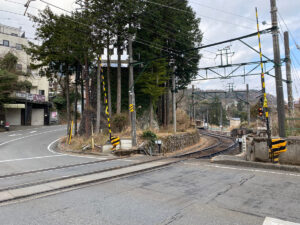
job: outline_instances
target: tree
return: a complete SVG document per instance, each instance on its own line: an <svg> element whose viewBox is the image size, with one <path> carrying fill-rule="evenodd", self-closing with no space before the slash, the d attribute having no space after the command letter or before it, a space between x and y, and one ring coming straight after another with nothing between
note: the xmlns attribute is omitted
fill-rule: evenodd
<svg viewBox="0 0 300 225"><path fill-rule="evenodd" d="M200 20L196 18L195 12L188 5L188 1L184 0L179 2L175 0L158 0L154 2L146 2L139 21L139 28L137 31L134 45L135 59L146 62L155 58L163 58L169 63L171 59L175 59L176 73L176 91L185 88L198 73L198 63L201 56L198 50L189 50L199 46L200 46L202 39L202 34L199 28ZM163 100L160 107L164 110L163 114L168 116L168 107L166 104L167 100ZM172 73L172 68L167 63L165 66L165 70L169 77ZM177 10L165 6L172 5L176 4ZM170 80L167 80L165 86L171 87ZM168 94L165 94L164 99L168 99ZM164 119L168 121L168 117Z"/></svg>
<svg viewBox="0 0 300 225"><path fill-rule="evenodd" d="M156 105L159 97L165 92L166 87L162 85L169 80L169 78L166 71L166 64L167 64L165 60L161 59L162 60L153 61L148 67L147 71L142 74L138 81L138 83L140 87L142 92L149 97L149 106L150 110L149 119L150 129L152 125L153 115L153 109Z"/></svg>
<svg viewBox="0 0 300 225"><path fill-rule="evenodd" d="M18 61L18 59L16 56L9 52L1 59L0 60L0 104L2 104L6 102L9 102L11 98L11 94L15 91L20 90L26 90L31 88L32 84L28 81L27 80L21 81L20 82L19 77L21 74L16 71L16 65Z"/></svg>
<svg viewBox="0 0 300 225"><path fill-rule="evenodd" d="M75 12L72 16L62 15L56 15L48 7L37 16L31 16L31 18L37 27L36 32L36 37L42 40L42 45L36 45L32 42L27 50L27 51L35 62L30 66L35 69L39 68L41 75L47 76L50 79L61 79L63 76L64 89L67 103L68 129L69 130L71 118L70 101L70 76L73 72L78 64L85 66L84 75L85 73L86 89L86 108L89 108L89 96L88 92L89 88L88 69L88 62L91 55L89 54L90 44L90 27L83 24L81 15ZM89 126L90 122L89 121L85 130L88 134L90 131ZM86 120L91 121L87 115Z"/></svg>

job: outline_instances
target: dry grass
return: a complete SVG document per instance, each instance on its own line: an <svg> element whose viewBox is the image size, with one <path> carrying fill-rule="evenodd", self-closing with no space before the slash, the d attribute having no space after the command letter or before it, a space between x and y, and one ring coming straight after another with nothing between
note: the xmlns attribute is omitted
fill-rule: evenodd
<svg viewBox="0 0 300 225"><path fill-rule="evenodd" d="M72 138L70 146L68 143L67 145L67 137L64 137L61 142L62 144L63 149L65 150L82 151L82 149L84 146L91 145L92 141L92 137L87 138L84 136L77 136ZM104 145L109 139L108 135L99 134L94 136L94 141L95 145L100 146Z"/></svg>

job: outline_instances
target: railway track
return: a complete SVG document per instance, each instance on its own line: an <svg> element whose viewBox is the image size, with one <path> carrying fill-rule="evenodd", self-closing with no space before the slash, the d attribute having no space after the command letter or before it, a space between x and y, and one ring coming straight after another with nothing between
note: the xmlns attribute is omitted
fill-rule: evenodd
<svg viewBox="0 0 300 225"><path fill-rule="evenodd" d="M203 135L215 139L215 143L211 146L198 150L175 155L176 156L157 157L153 158L145 157L138 160L116 159L98 160L90 162L43 169L32 171L28 171L20 173L4 175L0 177L2 181L0 187L0 203L2 203L52 192L60 190L60 191L97 182L110 180L135 174L150 171L191 159L208 158L225 152L235 148L236 146L235 142L229 137L217 134L198 131ZM10 197L3 196L8 193L19 193L20 191L25 194L21 195L13 195ZM111 163L103 168L97 169L98 165L103 165L106 163ZM28 192L28 190L41 188L41 191L32 192ZM36 179L37 174L40 174L40 179ZM118 165L121 162L127 162L122 165ZM78 170L80 167L80 171L72 171L76 168ZM87 169L85 172L82 172L82 168ZM20 179L19 180L16 185L16 178ZM60 184L57 188L54 184ZM115 166L111 164L117 162ZM73 182L77 179L79 182ZM91 179L94 175L95 179ZM62 185L65 181L66 185ZM53 188L49 188L52 184ZM64 174L68 171L67 175ZM135 170L132 168L138 168ZM98 176L102 174L104 176ZM44 177L48 177L45 180ZM89 177L90 179L84 179ZM8 182L9 180L13 183Z"/></svg>

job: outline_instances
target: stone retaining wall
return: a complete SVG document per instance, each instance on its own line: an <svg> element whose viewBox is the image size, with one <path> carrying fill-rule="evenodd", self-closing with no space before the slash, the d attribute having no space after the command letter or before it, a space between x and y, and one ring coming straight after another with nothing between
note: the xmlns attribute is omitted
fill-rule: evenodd
<svg viewBox="0 0 300 225"><path fill-rule="evenodd" d="M162 139L162 152L166 153L171 152L177 151L196 144L200 141L200 135L198 131L196 130L194 131L187 132L183 133L180 133L173 135L158 137L161 141Z"/></svg>
<svg viewBox="0 0 300 225"><path fill-rule="evenodd" d="M269 162L268 150L267 145L267 138L260 138L254 137L256 138L248 138L247 141L247 159L253 161ZM285 152L280 154L279 158L279 162L283 164L287 164L300 165L300 139L296 138L288 138L287 141L287 151Z"/></svg>

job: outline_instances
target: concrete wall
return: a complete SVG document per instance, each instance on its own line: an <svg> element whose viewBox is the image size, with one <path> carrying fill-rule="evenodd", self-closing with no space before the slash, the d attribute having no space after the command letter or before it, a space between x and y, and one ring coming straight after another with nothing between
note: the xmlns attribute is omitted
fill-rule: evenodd
<svg viewBox="0 0 300 225"><path fill-rule="evenodd" d="M248 138L247 141L247 159L253 161L270 162L268 153L267 140L266 138ZM287 141L287 151L283 153L280 154L279 158L279 162L283 164L287 164L300 165L300 139L296 138L288 138Z"/></svg>

